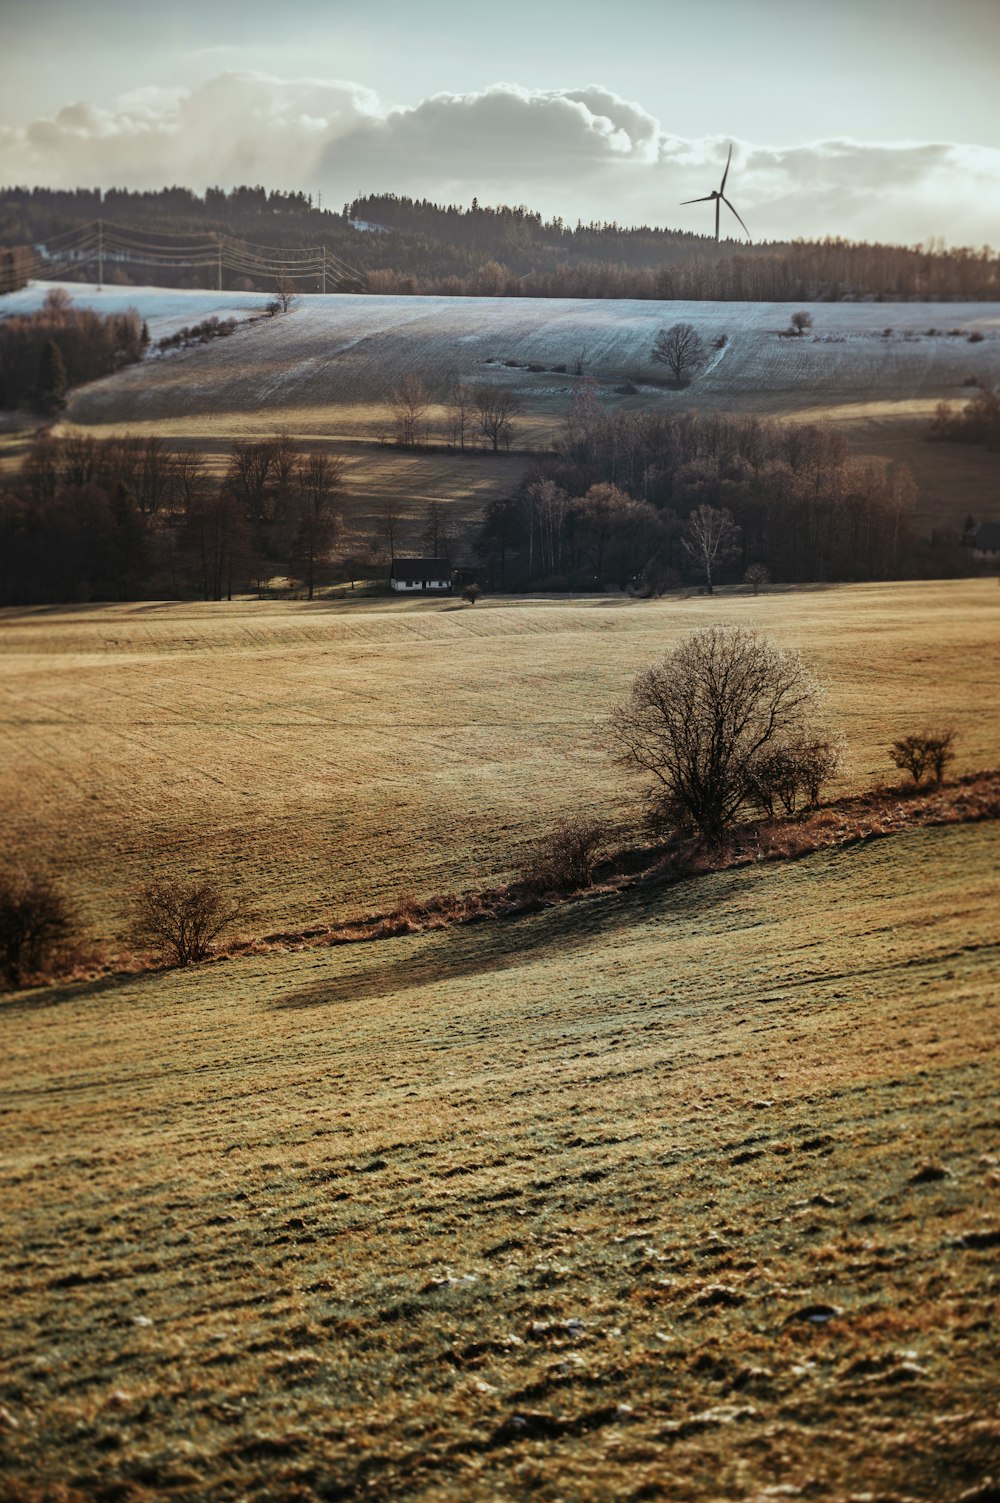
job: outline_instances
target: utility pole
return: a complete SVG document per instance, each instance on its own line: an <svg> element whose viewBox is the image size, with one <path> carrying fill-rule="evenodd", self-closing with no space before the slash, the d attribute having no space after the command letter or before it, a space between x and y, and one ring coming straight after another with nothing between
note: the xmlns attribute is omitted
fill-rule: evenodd
<svg viewBox="0 0 1000 1503"><path fill-rule="evenodd" d="M322 291L324 295L327 293L327 280L326 257L326 248L324 244L322 248Z"/></svg>
<svg viewBox="0 0 1000 1503"><path fill-rule="evenodd" d="M100 290L103 286L103 221L99 218L97 222L98 256L98 286Z"/></svg>
<svg viewBox="0 0 1000 1503"><path fill-rule="evenodd" d="M217 232L216 236L217 242L217 290L221 292L222 288L222 238L221 233Z"/></svg>

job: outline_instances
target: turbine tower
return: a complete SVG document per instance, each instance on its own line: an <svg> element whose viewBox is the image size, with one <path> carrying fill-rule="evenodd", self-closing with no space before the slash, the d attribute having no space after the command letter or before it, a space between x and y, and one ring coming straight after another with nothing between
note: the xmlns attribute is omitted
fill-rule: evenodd
<svg viewBox="0 0 1000 1503"><path fill-rule="evenodd" d="M706 196L682 202L682 206L688 204L702 202L715 202L715 239L718 244L720 237L720 204L724 202L737 219L747 235L749 243L753 243L745 224L735 208L725 196L724 191L730 167L733 147L730 143L726 165L719 189L712 192Z"/></svg>

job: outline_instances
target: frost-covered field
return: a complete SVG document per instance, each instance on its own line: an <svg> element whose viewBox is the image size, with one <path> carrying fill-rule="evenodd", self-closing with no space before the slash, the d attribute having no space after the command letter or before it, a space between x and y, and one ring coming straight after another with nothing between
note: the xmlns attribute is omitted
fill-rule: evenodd
<svg viewBox="0 0 1000 1503"><path fill-rule="evenodd" d="M79 394L71 415L84 423L143 422L253 410L267 421L331 408L352 409L345 431L371 434L386 421L381 405L401 375L418 371L432 388L443 389L451 377L513 387L530 415L562 411L578 370L595 377L611 397L617 384L636 383L639 399L779 413L831 406L903 408L961 396L972 378L991 382L1000 372L1000 304L811 304L815 328L803 338L786 337L791 304L306 295L288 315L256 322L230 340L153 358ZM77 301L109 310L135 306L155 336L209 316L253 318L268 295L66 287ZM649 357L657 330L681 319L693 323L712 351L703 374L684 393L673 392ZM48 287L38 283L6 301L5 309L27 308L39 304Z"/></svg>
<svg viewBox="0 0 1000 1503"><path fill-rule="evenodd" d="M275 294L259 293L176 290L153 287L115 287L45 281L33 282L19 291L0 298L0 314L36 312L50 291L57 288L67 293L77 305L106 313L119 313L135 307L147 322L154 340L209 318L244 320L261 315Z"/></svg>

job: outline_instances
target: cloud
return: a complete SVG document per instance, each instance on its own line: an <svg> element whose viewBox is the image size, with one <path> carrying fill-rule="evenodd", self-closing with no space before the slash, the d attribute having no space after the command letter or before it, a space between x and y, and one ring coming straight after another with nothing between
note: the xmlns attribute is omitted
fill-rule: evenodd
<svg viewBox="0 0 1000 1503"><path fill-rule="evenodd" d="M473 93L437 93L412 106L394 107L357 82L308 79L286 80L250 72L225 72L191 89L138 88L106 107L80 101L24 126L0 128L0 148L8 181L53 186L152 187L178 182L197 188L246 182L322 191L333 203L367 191L393 191L438 199L525 202L547 214L711 229L711 204L680 208L680 200L709 192L720 180L729 141L670 134L645 108L596 84L581 88L540 90L503 82ZM736 140L727 191L758 238L834 235L913 242L940 235L952 243L981 243L994 231L989 194L1000 173L1000 151L940 142L865 142L844 138L773 146Z"/></svg>

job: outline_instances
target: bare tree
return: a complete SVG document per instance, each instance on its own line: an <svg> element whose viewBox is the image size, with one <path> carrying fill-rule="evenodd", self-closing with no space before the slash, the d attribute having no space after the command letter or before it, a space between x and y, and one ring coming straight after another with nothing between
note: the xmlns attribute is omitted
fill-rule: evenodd
<svg viewBox="0 0 1000 1503"><path fill-rule="evenodd" d="M491 444L493 452L497 452L502 444L509 451L513 435L512 418L522 410L515 392L499 387L481 385L473 388L473 408L480 431Z"/></svg>
<svg viewBox="0 0 1000 1503"><path fill-rule="evenodd" d="M173 468L177 497L184 512L204 495L209 483L209 479L204 456L194 450L184 450L175 455Z"/></svg>
<svg viewBox="0 0 1000 1503"><path fill-rule="evenodd" d="M708 594L713 592L713 570L721 565L734 554L738 546L739 531L729 510L703 505L698 507L691 513L681 539L682 545L693 561L704 572Z"/></svg>
<svg viewBox="0 0 1000 1503"><path fill-rule="evenodd" d="M449 384L447 400L448 410L448 436L452 445L464 450L473 415L473 390L469 385L457 379L453 379Z"/></svg>
<svg viewBox="0 0 1000 1503"><path fill-rule="evenodd" d="M801 337L813 327L813 316L807 310L802 310L792 313L790 320L790 330L796 335Z"/></svg>
<svg viewBox="0 0 1000 1503"><path fill-rule="evenodd" d="M242 899L225 894L211 882L161 879L145 884L135 895L131 935L137 944L150 946L180 966L206 959L215 941L243 912Z"/></svg>
<svg viewBox="0 0 1000 1503"><path fill-rule="evenodd" d="M425 383L420 375L413 373L403 374L392 394L391 403L396 432L396 440L402 447L413 447L422 443L426 435L426 417L430 399Z"/></svg>
<svg viewBox="0 0 1000 1503"><path fill-rule="evenodd" d="M384 496L377 509L378 528L381 538L387 545L390 559L394 559L403 515L399 502L392 494Z"/></svg>
<svg viewBox="0 0 1000 1503"><path fill-rule="evenodd" d="M175 475L175 465L162 439L154 435L147 438L142 445L136 498L140 511L154 515L168 500L172 491Z"/></svg>
<svg viewBox="0 0 1000 1503"><path fill-rule="evenodd" d="M709 844L718 845L741 812L757 803L756 767L762 755L771 748L827 739L816 720L820 704L820 688L797 654L786 652L752 629L719 625L693 632L664 657L638 675L627 698L612 712L610 738L618 759L628 767L651 774L655 780L652 800L655 814L662 821L691 823Z"/></svg>
<svg viewBox="0 0 1000 1503"><path fill-rule="evenodd" d="M272 473L275 458L273 440L254 442L236 442L231 452L228 479L234 495L242 502L251 521L258 522L265 520L268 514L268 486Z"/></svg>
<svg viewBox="0 0 1000 1503"><path fill-rule="evenodd" d="M340 458L317 451L298 460L295 478L296 488L295 519L291 552L291 571L299 575L306 587L308 599L314 598L317 568L328 560L336 540L339 520L333 511L333 503L343 490L344 463Z"/></svg>
<svg viewBox="0 0 1000 1503"><path fill-rule="evenodd" d="M236 496L226 486L217 492L206 487L193 496L185 510L182 546L191 561L205 600L232 599L234 579L248 567L250 550L246 515Z"/></svg>
<svg viewBox="0 0 1000 1503"><path fill-rule="evenodd" d="M293 281L286 274L280 274L275 277L275 289L282 313L286 313L295 305L295 289Z"/></svg>
<svg viewBox="0 0 1000 1503"><path fill-rule="evenodd" d="M654 342L651 357L654 362L665 365L671 372L678 387L688 386L692 377L705 361L705 350L703 341L692 324L688 322L678 322L668 328L659 331Z"/></svg>
<svg viewBox="0 0 1000 1503"><path fill-rule="evenodd" d="M427 557L448 558L454 541L453 530L442 503L435 500L427 504L420 541L420 545Z"/></svg>
<svg viewBox="0 0 1000 1503"><path fill-rule="evenodd" d="M760 562L750 563L744 573L744 583L748 585L755 596L770 582L770 575L766 566Z"/></svg>

